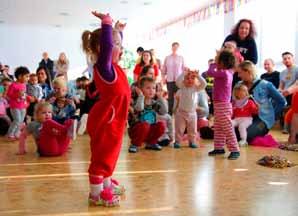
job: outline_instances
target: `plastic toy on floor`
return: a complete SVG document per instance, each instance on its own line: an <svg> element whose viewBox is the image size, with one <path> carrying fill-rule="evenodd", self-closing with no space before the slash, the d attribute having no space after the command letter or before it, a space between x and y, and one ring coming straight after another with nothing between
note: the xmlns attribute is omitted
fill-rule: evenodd
<svg viewBox="0 0 298 216"><path fill-rule="evenodd" d="M269 155L271 156L265 156L259 160L258 159L257 164L268 167L275 168L283 168L296 166L297 164L292 163L292 162L287 159L283 157L274 155Z"/></svg>

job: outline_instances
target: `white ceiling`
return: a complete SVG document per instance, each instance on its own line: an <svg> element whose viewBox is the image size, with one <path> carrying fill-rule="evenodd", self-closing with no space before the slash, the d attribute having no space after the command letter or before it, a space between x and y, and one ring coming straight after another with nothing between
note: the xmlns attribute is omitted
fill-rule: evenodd
<svg viewBox="0 0 298 216"><path fill-rule="evenodd" d="M140 32L144 32L148 31L159 24L189 12L206 5L211 0L0 0L0 24L9 25L38 25L67 28L94 28L99 21L91 15L89 11L96 10L102 12L109 12L115 20L121 20L128 23L127 27L131 30L132 28L136 31Z"/></svg>

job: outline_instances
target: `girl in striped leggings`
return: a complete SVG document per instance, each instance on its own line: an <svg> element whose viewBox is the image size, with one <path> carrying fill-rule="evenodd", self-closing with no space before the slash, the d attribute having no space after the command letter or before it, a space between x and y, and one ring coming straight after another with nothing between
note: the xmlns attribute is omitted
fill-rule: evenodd
<svg viewBox="0 0 298 216"><path fill-rule="evenodd" d="M213 156L223 154L225 153L224 146L227 143L228 150L231 152L227 159L236 160L240 156L240 152L235 133L232 124L232 117L231 90L232 86L233 74L233 69L235 65L235 58L232 52L226 51L220 51L216 58L216 63L210 65L206 75L214 78L213 98L214 104L214 114L215 118L214 123L214 150L209 152L209 156Z"/></svg>

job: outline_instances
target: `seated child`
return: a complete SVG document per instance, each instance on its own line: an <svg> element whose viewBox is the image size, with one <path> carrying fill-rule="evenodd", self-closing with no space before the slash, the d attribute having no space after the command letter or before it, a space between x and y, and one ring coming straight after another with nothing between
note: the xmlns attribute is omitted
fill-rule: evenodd
<svg viewBox="0 0 298 216"><path fill-rule="evenodd" d="M47 102L40 102L36 104L34 111L34 120L22 129L22 131L19 142L19 150L18 154L26 154L26 139L29 134L32 134L35 140L37 147L37 151L40 156L59 156L65 153L67 150L71 140L75 134L73 120L69 119L64 124L60 124L53 120L52 119L52 105Z"/></svg>
<svg viewBox="0 0 298 216"><path fill-rule="evenodd" d="M289 144L294 144L298 143L297 134L298 136L298 84L297 84L290 87L285 91L283 93L284 96L287 96L292 95L291 102L291 106L289 110L286 114L285 119L285 123L289 125L290 131L288 140Z"/></svg>
<svg viewBox="0 0 298 216"><path fill-rule="evenodd" d="M32 99L31 99L29 107L27 109L27 121L29 121L30 122L33 115L34 109L35 104L43 98L43 94L41 86L38 83L38 78L36 74L30 74L28 83L26 87L27 95L31 96Z"/></svg>
<svg viewBox="0 0 298 216"><path fill-rule="evenodd" d="M198 71L187 70L177 78L176 84L179 89L176 94L175 99L174 107L175 121L175 139L174 148L179 148L182 141L185 130L187 130L189 146L191 148L196 148L199 146L196 144L197 126L197 111L196 113L198 98L198 92L204 89L207 85L205 80L199 75Z"/></svg>
<svg viewBox="0 0 298 216"><path fill-rule="evenodd" d="M238 128L240 135L241 140L238 142L239 146L245 146L248 144L247 141L247 128L252 124L253 118L252 116L258 114L258 108L254 102L253 100L249 99L249 93L247 87L243 84L239 83L241 84L236 84L233 90L233 104L232 102L233 108L232 123L233 127L238 127Z"/></svg>
<svg viewBox="0 0 298 216"><path fill-rule="evenodd" d="M129 153L136 153L144 141L146 144L146 149L161 150L162 148L157 142L160 137L164 134L165 126L163 122L157 122L157 113L161 115L168 113L167 106L165 100L159 94L157 100L153 100L156 95L156 85L153 79L149 77L142 77L140 81L140 89L136 86L136 90L138 97L133 106L132 112L134 113L133 118L131 118L129 122L130 126L129 131L129 135L131 139L131 144L129 148Z"/></svg>
<svg viewBox="0 0 298 216"><path fill-rule="evenodd" d="M57 121L58 123L63 124L66 120L71 119L74 115L75 111L75 107L74 106L70 100L64 97L57 97L53 105L53 120Z"/></svg>
<svg viewBox="0 0 298 216"><path fill-rule="evenodd" d="M6 110L9 106L7 100L3 97L4 89L4 88L1 84L0 87L0 135L5 135L7 133L9 126L11 122L11 121L7 114Z"/></svg>

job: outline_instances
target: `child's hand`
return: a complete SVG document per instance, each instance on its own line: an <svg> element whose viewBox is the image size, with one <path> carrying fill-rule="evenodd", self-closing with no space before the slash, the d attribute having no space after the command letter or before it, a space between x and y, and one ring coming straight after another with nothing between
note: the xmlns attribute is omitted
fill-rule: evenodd
<svg viewBox="0 0 298 216"><path fill-rule="evenodd" d="M143 94L140 88L139 87L135 87L135 90L138 96L144 95Z"/></svg>
<svg viewBox="0 0 298 216"><path fill-rule="evenodd" d="M157 98L163 98L163 91L162 90L158 90L157 92L156 90L156 94Z"/></svg>
<svg viewBox="0 0 298 216"><path fill-rule="evenodd" d="M101 18L102 23L107 24L113 25L112 24L113 21L109 14L106 14L100 13L96 11L92 11L92 13L94 16L99 18L100 20Z"/></svg>
<svg viewBox="0 0 298 216"><path fill-rule="evenodd" d="M56 97L52 97L47 101L52 104L53 103L56 101Z"/></svg>
<svg viewBox="0 0 298 216"><path fill-rule="evenodd" d="M122 32L123 32L124 28L126 27L126 23L122 24L124 23L120 23L120 21L117 21L114 28L119 31Z"/></svg>
<svg viewBox="0 0 298 216"><path fill-rule="evenodd" d="M288 97L286 96L290 95L290 92L287 90L282 90L281 92L283 96Z"/></svg>

